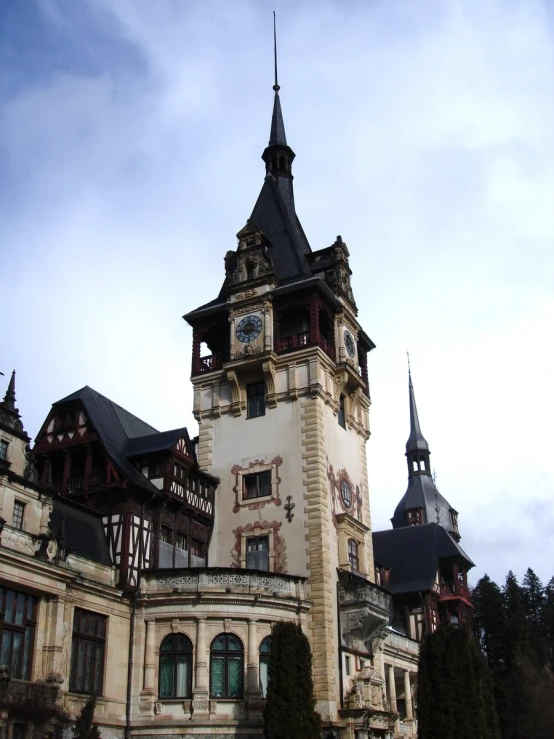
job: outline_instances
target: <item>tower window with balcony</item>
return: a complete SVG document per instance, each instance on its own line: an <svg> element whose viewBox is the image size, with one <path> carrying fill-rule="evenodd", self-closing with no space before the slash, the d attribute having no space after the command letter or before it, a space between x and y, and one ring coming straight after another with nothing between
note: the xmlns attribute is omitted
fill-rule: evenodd
<svg viewBox="0 0 554 739"><path fill-rule="evenodd" d="M8 442L4 440L0 440L0 460L7 460L7 454L8 446L9 446Z"/></svg>
<svg viewBox="0 0 554 739"><path fill-rule="evenodd" d="M74 614L70 678L69 687L70 691L98 695L102 693L106 639L106 633L107 617L99 614L76 608Z"/></svg>
<svg viewBox="0 0 554 739"><path fill-rule="evenodd" d="M247 385L247 418L253 418L263 416L265 415L265 383L258 383Z"/></svg>
<svg viewBox="0 0 554 739"><path fill-rule="evenodd" d="M8 666L11 678L18 680L29 680L31 671L31 660L33 652L36 623L36 613L37 599L28 594L5 588L0 587L0 610L5 615L0 625L1 632L0 643L0 664Z"/></svg>
<svg viewBox="0 0 554 739"><path fill-rule="evenodd" d="M349 539L348 544L348 553L349 563L352 569L352 570L359 571L359 551L358 542L354 539Z"/></svg>
<svg viewBox="0 0 554 739"><path fill-rule="evenodd" d="M246 565L247 569L254 569L266 571L269 571L269 537L267 536L248 537L246 541Z"/></svg>
<svg viewBox="0 0 554 739"><path fill-rule="evenodd" d="M265 471L243 476L243 498L246 499L270 496L272 492L271 485L271 470L267 470Z"/></svg>

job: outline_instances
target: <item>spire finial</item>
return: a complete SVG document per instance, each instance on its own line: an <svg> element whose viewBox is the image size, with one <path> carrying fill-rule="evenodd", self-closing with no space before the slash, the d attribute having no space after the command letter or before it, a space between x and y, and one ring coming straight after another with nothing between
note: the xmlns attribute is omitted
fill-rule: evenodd
<svg viewBox="0 0 554 739"><path fill-rule="evenodd" d="M13 370L11 376L7 391L5 395L2 406L8 410L15 411L15 370Z"/></svg>
<svg viewBox="0 0 554 739"><path fill-rule="evenodd" d="M276 26L276 12L274 9L273 13L274 19L273 17L274 35L274 84L273 89L277 95L280 88L278 82L278 77L277 54Z"/></svg>
<svg viewBox="0 0 554 739"><path fill-rule="evenodd" d="M411 374L410 357L410 353L408 349L406 352L407 357L408 369L410 381L411 383Z"/></svg>

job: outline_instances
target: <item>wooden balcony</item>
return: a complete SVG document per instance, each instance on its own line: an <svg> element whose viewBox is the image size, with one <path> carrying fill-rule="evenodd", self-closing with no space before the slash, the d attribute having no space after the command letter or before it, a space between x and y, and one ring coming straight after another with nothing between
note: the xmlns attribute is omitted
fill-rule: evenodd
<svg viewBox="0 0 554 739"><path fill-rule="evenodd" d="M219 352L208 356L200 357L195 361L193 369L193 375L201 374L219 370L221 370L225 361L227 361L228 357L226 352Z"/></svg>
<svg viewBox="0 0 554 739"><path fill-rule="evenodd" d="M319 336L316 341L312 341L311 334L309 331L285 337L279 338L277 342L277 353L283 353L293 351L300 348L312 346L320 346L329 357L335 361L335 350L333 345L322 336Z"/></svg>
<svg viewBox="0 0 554 739"><path fill-rule="evenodd" d="M463 598L469 601L470 599L468 588L461 583L453 581L451 582L442 582L439 587L440 599Z"/></svg>

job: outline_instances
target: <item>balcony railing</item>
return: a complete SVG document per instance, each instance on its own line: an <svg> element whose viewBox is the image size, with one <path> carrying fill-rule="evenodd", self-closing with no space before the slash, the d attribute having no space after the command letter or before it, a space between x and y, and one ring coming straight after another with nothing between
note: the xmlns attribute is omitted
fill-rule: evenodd
<svg viewBox="0 0 554 739"><path fill-rule="evenodd" d="M322 336L319 336L318 340L313 342L311 338L311 333L308 331L280 338L277 343L277 352L284 352L291 351L296 349L315 345L320 346L331 359L335 360L335 353L334 346L326 339Z"/></svg>
<svg viewBox="0 0 554 739"><path fill-rule="evenodd" d="M89 476L88 485L86 485L86 477L76 477L70 478L67 482L66 494L71 494L73 495L88 491L96 490L104 486L105 482L105 473L94 473ZM63 488L63 480L58 480L52 484L53 489L58 492L62 492Z"/></svg>
<svg viewBox="0 0 554 739"><path fill-rule="evenodd" d="M450 596L455 596L462 597L469 600L469 591L463 584L455 582L444 582L440 584L440 588L439 590L441 597Z"/></svg>
<svg viewBox="0 0 554 739"><path fill-rule="evenodd" d="M198 374L216 371L222 369L223 364L226 359L226 353L224 352L214 353L214 354L198 358L195 362L194 374Z"/></svg>

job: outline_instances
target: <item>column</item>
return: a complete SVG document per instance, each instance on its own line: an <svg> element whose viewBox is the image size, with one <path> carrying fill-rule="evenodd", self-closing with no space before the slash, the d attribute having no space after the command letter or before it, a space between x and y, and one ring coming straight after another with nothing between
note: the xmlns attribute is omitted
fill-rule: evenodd
<svg viewBox="0 0 554 739"><path fill-rule="evenodd" d="M90 477L92 469L92 447L89 443L86 446L85 468L84 471L84 482L83 487L86 492L89 488Z"/></svg>
<svg viewBox="0 0 554 739"><path fill-rule="evenodd" d="M156 642L155 631L155 619L145 619L145 646L144 669L144 675L143 688L144 692L154 694L155 690L155 646Z"/></svg>
<svg viewBox="0 0 554 739"><path fill-rule="evenodd" d="M410 674L408 670L404 670L404 688L405 694L406 716L406 720L413 720L413 714L412 699L410 681Z"/></svg>
<svg viewBox="0 0 554 739"><path fill-rule="evenodd" d="M390 664L388 668L389 697L390 707L391 711L397 712L397 705L396 690L394 672L394 667Z"/></svg>
<svg viewBox="0 0 554 739"><path fill-rule="evenodd" d="M264 351L268 351L273 349L272 343L271 330L271 309L268 304L264 304L263 310L264 326Z"/></svg>
<svg viewBox="0 0 554 739"><path fill-rule="evenodd" d="M209 715L209 696L207 666L206 633L206 618L200 617L197 621L196 646L195 653L196 660L195 665L195 681L193 693L193 712L197 715Z"/></svg>
<svg viewBox="0 0 554 739"><path fill-rule="evenodd" d="M230 354L229 359L232 361L235 357L235 341L236 337L235 332L235 318L234 314L229 316L230 328Z"/></svg>
<svg viewBox="0 0 554 739"><path fill-rule="evenodd" d="M62 483L62 487L61 491L64 495L67 491L71 472L71 452L66 450L64 457L64 465Z"/></svg>
<svg viewBox="0 0 554 739"><path fill-rule="evenodd" d="M52 498L48 497L45 497L42 502L42 506L40 523L39 534L42 536L48 536L49 528L50 515L53 508Z"/></svg>
<svg viewBox="0 0 554 739"><path fill-rule="evenodd" d="M261 714L263 709L259 684L259 659L257 633L257 619L248 619L248 629L246 689L245 694L247 705L248 715Z"/></svg>

